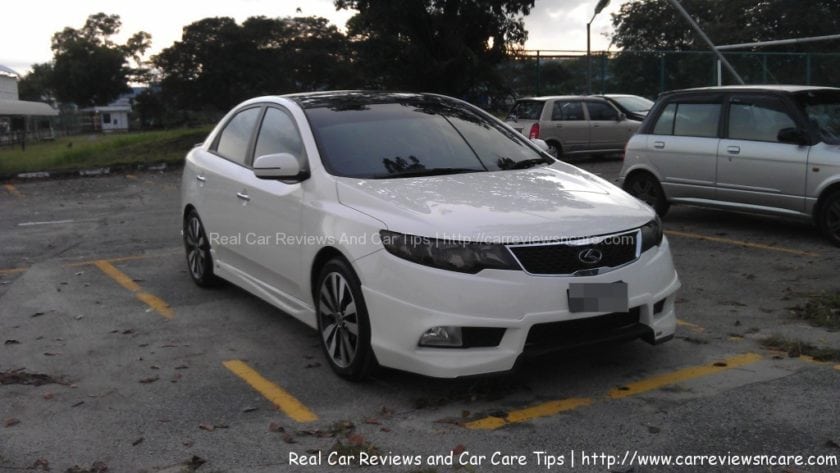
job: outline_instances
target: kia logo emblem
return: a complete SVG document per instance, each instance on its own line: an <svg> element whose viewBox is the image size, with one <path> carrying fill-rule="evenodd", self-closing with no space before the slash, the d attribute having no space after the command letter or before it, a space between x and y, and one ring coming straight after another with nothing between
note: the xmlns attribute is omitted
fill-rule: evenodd
<svg viewBox="0 0 840 473"><path fill-rule="evenodd" d="M577 256L579 260L583 263L593 265L601 262L603 258L602 252L594 248L589 248L579 252Z"/></svg>

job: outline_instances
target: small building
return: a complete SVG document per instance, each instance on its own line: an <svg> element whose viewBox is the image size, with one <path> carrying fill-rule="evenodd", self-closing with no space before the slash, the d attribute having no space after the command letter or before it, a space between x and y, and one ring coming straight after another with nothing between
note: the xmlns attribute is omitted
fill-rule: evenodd
<svg viewBox="0 0 840 473"><path fill-rule="evenodd" d="M54 117L58 116L58 111L45 103L19 100L18 86L17 82L19 77L15 71L0 64L0 144L24 143L28 141L55 138L53 126Z"/></svg>
<svg viewBox="0 0 840 473"><path fill-rule="evenodd" d="M90 119L89 123L90 128L94 131L112 132L115 131L127 131L129 128L129 115L132 111L131 100L133 95L129 94L124 94L114 101L107 105L84 108L78 111L88 115Z"/></svg>

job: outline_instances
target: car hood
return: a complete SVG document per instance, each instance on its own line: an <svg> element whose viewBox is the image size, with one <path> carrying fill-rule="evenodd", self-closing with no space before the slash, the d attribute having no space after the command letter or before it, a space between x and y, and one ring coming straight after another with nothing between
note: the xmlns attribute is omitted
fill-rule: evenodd
<svg viewBox="0 0 840 473"><path fill-rule="evenodd" d="M435 238L446 238L469 241L529 242L600 235L640 227L655 217L652 209L601 178L570 165L558 162L553 165L522 170L472 173L412 178L376 179L337 178L338 198L342 204L380 220L392 231Z"/></svg>

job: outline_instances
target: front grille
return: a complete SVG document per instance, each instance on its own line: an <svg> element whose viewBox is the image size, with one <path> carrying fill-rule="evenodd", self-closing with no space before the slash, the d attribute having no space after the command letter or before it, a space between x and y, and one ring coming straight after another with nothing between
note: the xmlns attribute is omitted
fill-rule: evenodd
<svg viewBox="0 0 840 473"><path fill-rule="evenodd" d="M525 346L525 352L531 355L603 342L638 338L647 334L651 329L640 323L640 307L635 307L624 313L614 313L598 316L566 321L537 324L533 325L529 331Z"/></svg>
<svg viewBox="0 0 840 473"><path fill-rule="evenodd" d="M638 231L598 238L598 241L581 244L569 243L553 243L529 245L511 245L509 248L525 270L531 274L552 275L560 275L573 274L580 271L588 273L593 272L597 274L597 270L601 268L610 268L624 265L638 258L637 247ZM600 259L596 262L588 262L580 256L588 250L594 250L595 254L600 254Z"/></svg>

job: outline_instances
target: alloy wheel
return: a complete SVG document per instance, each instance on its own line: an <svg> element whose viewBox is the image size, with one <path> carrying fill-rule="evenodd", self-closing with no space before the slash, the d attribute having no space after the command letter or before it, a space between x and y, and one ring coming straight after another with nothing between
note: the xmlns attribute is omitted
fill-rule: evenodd
<svg viewBox="0 0 840 473"><path fill-rule="evenodd" d="M359 319L355 300L347 280L339 272L331 272L323 279L319 292L319 312L321 333L326 351L332 362L342 368L346 368L354 361L359 343Z"/></svg>

